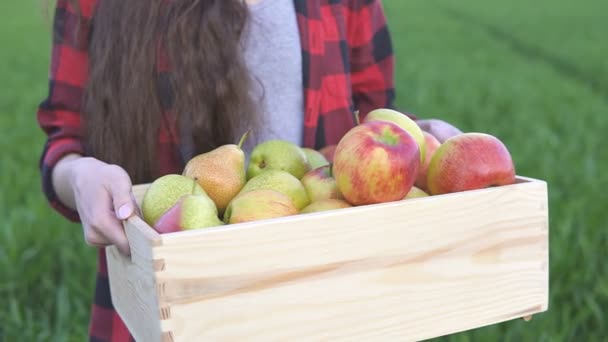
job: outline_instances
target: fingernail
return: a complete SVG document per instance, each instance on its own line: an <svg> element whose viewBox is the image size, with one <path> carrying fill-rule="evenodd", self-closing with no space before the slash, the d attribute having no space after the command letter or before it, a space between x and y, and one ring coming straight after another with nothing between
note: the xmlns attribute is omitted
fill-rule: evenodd
<svg viewBox="0 0 608 342"><path fill-rule="evenodd" d="M120 207L118 211L118 218L121 219L126 219L131 215L132 211L131 205L127 203Z"/></svg>

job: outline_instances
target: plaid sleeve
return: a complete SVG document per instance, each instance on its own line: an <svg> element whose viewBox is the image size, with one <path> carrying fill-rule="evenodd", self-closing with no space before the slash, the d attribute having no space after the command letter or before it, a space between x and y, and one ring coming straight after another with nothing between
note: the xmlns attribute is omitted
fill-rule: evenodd
<svg viewBox="0 0 608 342"><path fill-rule="evenodd" d="M39 162L42 181L42 189L51 206L68 219L75 222L79 220L78 213L64 205L59 201L53 188L51 174L56 163L64 156L71 153L85 154L82 142L80 109L82 104L83 87L87 77L87 69L88 59L87 54L89 23L90 14L93 6L93 0L80 0L78 9L71 7L68 0L57 0L53 24L52 49L51 53L48 96L40 103L37 113L37 119L40 127L46 135L46 141L43 147Z"/></svg>
<svg viewBox="0 0 608 342"><path fill-rule="evenodd" d="M347 37L351 58L351 76L353 99L355 106L360 112L360 117L364 118L369 111L378 108L395 108L394 102L395 98L394 71L394 56L391 38L382 4L379 0L353 0L348 2L347 16L348 28Z"/></svg>

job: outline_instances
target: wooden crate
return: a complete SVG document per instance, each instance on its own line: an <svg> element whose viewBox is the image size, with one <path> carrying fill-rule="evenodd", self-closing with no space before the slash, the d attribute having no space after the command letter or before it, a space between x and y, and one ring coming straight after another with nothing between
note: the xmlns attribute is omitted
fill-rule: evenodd
<svg viewBox="0 0 608 342"><path fill-rule="evenodd" d="M107 254L112 298L118 312L138 341L305 340L421 340L524 317L548 310L548 200L546 182L518 176L516 184L479 190L322 212L199 230L160 235L136 216L124 224L132 250L132 257L124 257L113 247L108 247ZM133 187L140 201L147 185Z"/></svg>

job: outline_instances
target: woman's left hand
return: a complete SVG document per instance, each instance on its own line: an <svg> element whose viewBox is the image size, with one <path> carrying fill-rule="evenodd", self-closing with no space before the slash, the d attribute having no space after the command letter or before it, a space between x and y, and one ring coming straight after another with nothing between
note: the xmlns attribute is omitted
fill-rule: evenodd
<svg viewBox="0 0 608 342"><path fill-rule="evenodd" d="M450 124L445 121L437 119L420 119L415 121L422 130L427 132L433 135L441 143L451 137L462 133L462 131Z"/></svg>

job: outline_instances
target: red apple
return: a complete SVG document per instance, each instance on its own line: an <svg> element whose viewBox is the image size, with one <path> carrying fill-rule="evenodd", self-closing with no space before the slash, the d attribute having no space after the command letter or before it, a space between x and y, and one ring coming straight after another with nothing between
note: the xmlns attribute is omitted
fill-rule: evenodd
<svg viewBox="0 0 608 342"><path fill-rule="evenodd" d="M423 163L419 169L418 176L415 185L421 189L421 190L428 191L427 182L427 177L428 167L432 158L434 154L441 144L437 138L431 134L425 131L423 131L426 147L426 155Z"/></svg>
<svg viewBox="0 0 608 342"><path fill-rule="evenodd" d="M489 134L473 132L461 134L448 139L436 151L429 166L427 176L427 183L430 193L434 195L448 193L512 184L515 182L515 167L508 149L499 139Z"/></svg>
<svg viewBox="0 0 608 342"><path fill-rule="evenodd" d="M326 158L329 163L332 163L333 161L335 150L337 146L336 144L331 144L333 145L328 145L320 149L319 152Z"/></svg>
<svg viewBox="0 0 608 342"><path fill-rule="evenodd" d="M355 126L344 135L338 144L334 155L333 172L339 189L347 201L354 205L370 204L401 200L406 196L416 179L420 162L420 149L415 139L406 131L394 123L387 121L371 121Z"/></svg>
<svg viewBox="0 0 608 342"><path fill-rule="evenodd" d="M333 177L330 165L325 165L314 169L306 173L300 180L304 186L311 202L315 202L324 199L343 199L343 197L337 186L336 180Z"/></svg>

